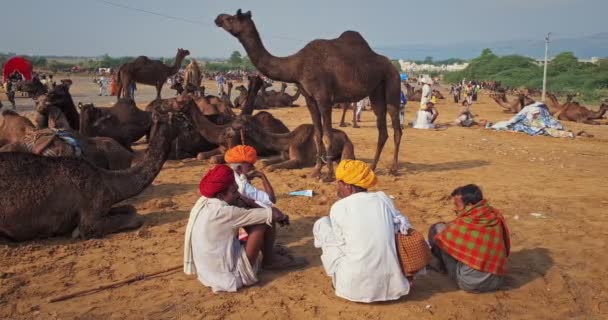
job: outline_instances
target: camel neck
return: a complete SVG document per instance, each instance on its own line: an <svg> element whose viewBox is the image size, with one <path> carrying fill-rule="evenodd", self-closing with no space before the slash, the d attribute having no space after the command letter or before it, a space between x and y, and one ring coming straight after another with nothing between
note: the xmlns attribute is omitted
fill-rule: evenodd
<svg viewBox="0 0 608 320"><path fill-rule="evenodd" d="M135 166L128 169L117 171L104 170L104 177L103 181L106 181L107 190L111 195L112 203L116 203L127 199L137 195L142 192L145 188L151 184L160 171L169 154L172 140L168 132L169 128L168 124L162 123L158 123L151 130L154 134L150 138L151 142L142 161Z"/></svg>
<svg viewBox="0 0 608 320"><path fill-rule="evenodd" d="M222 125L218 125L209 120L198 108L194 103L188 107L190 116L195 126L197 131L207 140L212 143L220 145L225 142L222 138L223 131L230 126L230 124Z"/></svg>
<svg viewBox="0 0 608 320"><path fill-rule="evenodd" d="M262 42L256 27L252 22L251 27L242 34L237 37L245 49L249 57L254 65L261 73L270 78L277 81L292 82L296 82L295 62L289 57L276 57L269 53Z"/></svg>
<svg viewBox="0 0 608 320"><path fill-rule="evenodd" d="M249 126L250 130L246 133L248 138L252 140L255 144L259 144L264 146L269 149L273 150L277 152L286 151L289 149L289 144L294 134L293 132L278 134L280 133L272 133L267 131L252 123L250 123Z"/></svg>

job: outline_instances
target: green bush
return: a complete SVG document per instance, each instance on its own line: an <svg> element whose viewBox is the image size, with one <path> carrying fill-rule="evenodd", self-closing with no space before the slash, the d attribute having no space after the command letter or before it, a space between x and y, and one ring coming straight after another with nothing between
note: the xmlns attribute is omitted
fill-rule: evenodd
<svg viewBox="0 0 608 320"><path fill-rule="evenodd" d="M460 81L464 78L468 80L489 81L500 81L503 86L515 88L531 88L542 89L543 66L536 64L534 60L523 56L511 55L499 57L489 49L484 49L480 56L470 61L469 66L461 71L448 73L445 77L446 81L453 83ZM582 101L596 101L608 94L608 59L603 59L597 64L580 62L570 51L558 54L548 65L547 78L547 90L560 93L578 93Z"/></svg>

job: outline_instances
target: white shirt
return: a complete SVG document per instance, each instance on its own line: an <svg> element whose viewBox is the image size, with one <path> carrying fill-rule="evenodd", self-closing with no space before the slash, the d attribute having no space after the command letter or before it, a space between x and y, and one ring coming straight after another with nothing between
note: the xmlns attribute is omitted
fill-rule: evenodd
<svg viewBox="0 0 608 320"><path fill-rule="evenodd" d="M253 200L260 206L266 208L273 206L273 204L268 194L264 191L258 189L250 183L248 179L244 175L240 176L235 172L235 178L238 188L239 193Z"/></svg>
<svg viewBox="0 0 608 320"><path fill-rule="evenodd" d="M213 292L224 291L235 292L242 284L237 268L237 260L241 258L244 249L239 242L237 236L240 227L258 224L266 224L271 225L272 213L271 208L245 209L228 205L225 201L214 198L209 198L207 204L203 207L194 224L191 237L192 253L198 278L203 284L212 288ZM207 198L201 197L193 209L197 208Z"/></svg>
<svg viewBox="0 0 608 320"><path fill-rule="evenodd" d="M432 91L431 86L428 84L424 84L422 88L421 102L421 106L425 106L427 103L431 101L431 97Z"/></svg>
<svg viewBox="0 0 608 320"><path fill-rule="evenodd" d="M431 123L433 115L429 112L423 110L419 110L413 124L413 128L418 129L430 129L434 128L434 127L433 123Z"/></svg>
<svg viewBox="0 0 608 320"><path fill-rule="evenodd" d="M366 302L394 300L409 293L409 283L402 273L395 246L395 232L398 225L394 223L397 216L401 217L401 225L406 229L409 225L409 221L398 212L393 203L383 192L359 192L340 200L333 205L330 212L329 219L323 218L315 223L315 246L324 248L321 258L327 274L332 277L336 295L352 301ZM329 220L331 227L321 226Z"/></svg>

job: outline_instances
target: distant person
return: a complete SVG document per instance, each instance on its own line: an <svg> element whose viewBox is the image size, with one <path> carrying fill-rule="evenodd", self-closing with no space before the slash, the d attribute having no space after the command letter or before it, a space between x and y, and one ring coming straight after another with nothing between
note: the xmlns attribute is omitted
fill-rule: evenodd
<svg viewBox="0 0 608 320"><path fill-rule="evenodd" d="M430 227L428 238L435 261L431 265L439 271L447 272L451 280L455 281L460 289L472 292L484 292L497 290L503 285L506 272L506 264L511 248L509 233L505 220L501 213L489 204L483 197L482 192L478 186L471 184L454 189L451 195L456 213L454 221L436 223Z"/></svg>
<svg viewBox="0 0 608 320"><path fill-rule="evenodd" d="M473 86L471 82L469 82L465 88L465 91L466 99L469 105L472 105L473 103Z"/></svg>
<svg viewBox="0 0 608 320"><path fill-rule="evenodd" d="M98 79L99 89L99 96L108 96L108 92L107 89L108 85L106 77L102 76Z"/></svg>
<svg viewBox="0 0 608 320"><path fill-rule="evenodd" d="M421 102L420 103L421 107L422 107L426 106L428 102L431 102L432 94L432 90L431 86L432 84L432 80L428 77L423 77L422 80L423 85L422 88Z"/></svg>
<svg viewBox="0 0 608 320"><path fill-rule="evenodd" d="M408 102L407 97L404 93L403 90L400 90L400 104L399 113L400 125L402 129L404 129L405 123L405 110L407 103Z"/></svg>
<svg viewBox="0 0 608 320"><path fill-rule="evenodd" d="M128 88L130 95L131 99L133 99L134 101L135 97L136 85L135 81L132 81L129 86Z"/></svg>
<svg viewBox="0 0 608 320"><path fill-rule="evenodd" d="M221 73L216 76L216 81L218 89L219 96L223 95L224 91L224 85L226 80L223 74L222 75Z"/></svg>
<svg viewBox="0 0 608 320"><path fill-rule="evenodd" d="M474 117L471 110L470 106L466 100L464 100L460 109L459 112L457 119L455 121L456 124L463 127L470 127L474 125L475 124Z"/></svg>

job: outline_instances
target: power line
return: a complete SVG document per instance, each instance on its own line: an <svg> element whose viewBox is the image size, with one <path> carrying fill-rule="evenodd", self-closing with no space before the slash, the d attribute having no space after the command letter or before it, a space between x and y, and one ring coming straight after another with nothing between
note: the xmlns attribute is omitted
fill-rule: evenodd
<svg viewBox="0 0 608 320"><path fill-rule="evenodd" d="M165 14L149 10L131 6L105 0L92 0L92 1L115 7L140 12L157 16L172 20L185 22L196 25L215 29L216 27L214 24L206 23L196 20L189 19ZM304 40L297 39L283 36L271 35L267 37L271 38L299 42L304 42Z"/></svg>

